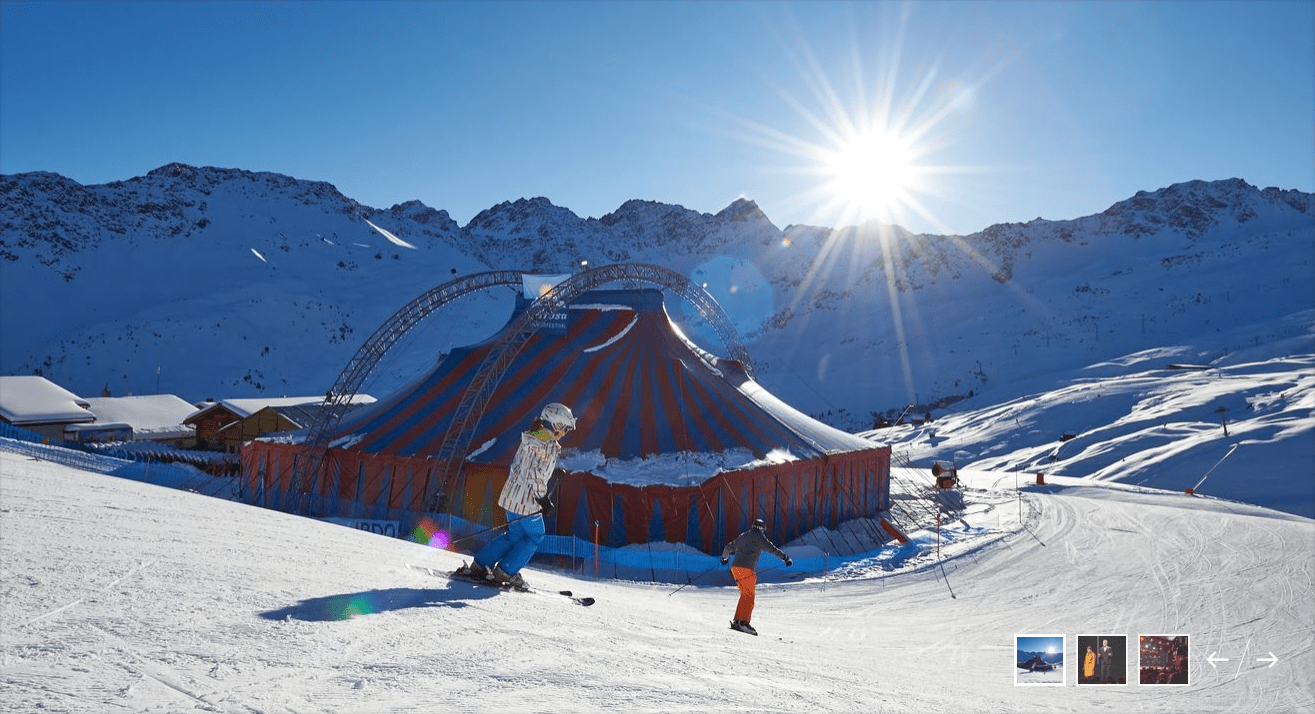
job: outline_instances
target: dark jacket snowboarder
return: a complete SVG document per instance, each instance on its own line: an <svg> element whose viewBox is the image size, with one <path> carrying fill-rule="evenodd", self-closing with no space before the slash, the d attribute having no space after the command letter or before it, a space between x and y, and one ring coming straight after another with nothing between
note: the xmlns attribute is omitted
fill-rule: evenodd
<svg viewBox="0 0 1315 714"><path fill-rule="evenodd" d="M760 518L754 520L752 527L738 536L724 547L721 557L722 564L727 564L731 553L736 554L730 571L740 591L740 596L731 628L751 634L758 634L750 623L754 606L756 586L756 575L755 568L763 550L767 550L783 560L787 568L793 564L792 559L769 540L765 534L765 522Z"/></svg>
<svg viewBox="0 0 1315 714"><path fill-rule="evenodd" d="M729 554L734 553L734 558L731 562L732 567L755 569L763 549L769 551L785 562L787 566L792 564L790 558L767 538L764 531L765 525L762 519L756 519L753 527L742 533L734 540L726 545L722 553L722 559L723 563L727 562Z"/></svg>

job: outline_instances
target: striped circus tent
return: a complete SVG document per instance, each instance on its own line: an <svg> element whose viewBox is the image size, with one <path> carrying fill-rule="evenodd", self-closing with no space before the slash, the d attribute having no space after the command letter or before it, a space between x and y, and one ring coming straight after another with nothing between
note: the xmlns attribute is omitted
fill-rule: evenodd
<svg viewBox="0 0 1315 714"><path fill-rule="evenodd" d="M578 428L564 439L563 464L572 472L557 496L557 510L549 524L553 532L613 546L660 541L683 542L706 552L717 550L757 516L767 519L778 542L855 517L873 516L889 506L889 449L814 420L774 397L753 380L740 363L711 355L682 335L666 314L661 290L592 290L575 299L561 317L541 326L507 368L479 422L457 484L451 484L446 509L467 520L493 526L503 517L496 501L521 435L548 402L562 402L575 412ZM429 371L393 393L348 414L331 436L322 506L331 515L411 521L426 511L430 496L443 486L441 463L434 459L467 387L501 334L479 344L453 349ZM297 445L254 441L243 453L246 492L268 499L288 498ZM721 455L720 463L731 465L678 485L643 479L644 465L675 455ZM621 484L607 475L624 463L630 475Z"/></svg>

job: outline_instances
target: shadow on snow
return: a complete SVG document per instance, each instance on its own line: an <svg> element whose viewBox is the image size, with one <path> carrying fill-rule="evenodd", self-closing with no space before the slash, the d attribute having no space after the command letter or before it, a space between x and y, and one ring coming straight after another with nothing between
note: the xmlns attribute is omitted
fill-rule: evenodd
<svg viewBox="0 0 1315 714"><path fill-rule="evenodd" d="M471 600L491 598L501 594L498 590L477 585L453 582L447 589L409 588L393 588L311 598L286 607L258 613L261 618L274 621L291 620L315 622L346 620L356 616L415 608L440 607L465 607Z"/></svg>

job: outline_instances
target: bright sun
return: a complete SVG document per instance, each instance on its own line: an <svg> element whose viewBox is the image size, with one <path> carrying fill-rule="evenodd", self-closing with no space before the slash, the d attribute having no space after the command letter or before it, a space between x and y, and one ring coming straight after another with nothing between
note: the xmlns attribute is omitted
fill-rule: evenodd
<svg viewBox="0 0 1315 714"><path fill-rule="evenodd" d="M917 53L910 63L903 53L911 9L907 3L871 3L872 14L861 13L852 31L847 72L844 49L826 45L817 53L801 36L784 38L781 49L800 71L797 78L786 75L770 83L793 115L767 122L745 116L730 115L742 131L735 132L738 138L788 156L798 163L782 167L778 175L804 177L808 180L771 184L789 188L785 206L806 215L805 224L838 228L856 227L873 220L888 224L952 233L928 202L931 198L943 204L950 194L949 176L982 170L946 160L958 138L970 125L962 121L974 107L977 87L983 80L960 74L943 80L939 62ZM786 17L781 28L797 27L791 17ZM837 70L834 81L828 70Z"/></svg>
<svg viewBox="0 0 1315 714"><path fill-rule="evenodd" d="M826 182L825 190L832 195L836 204L845 212L860 220L874 218L889 220L894 209L909 201L909 193L916 188L917 168L916 158L912 145L902 137L877 130L871 130L845 138L834 150L824 151L819 158L820 168Z"/></svg>
<svg viewBox="0 0 1315 714"><path fill-rule="evenodd" d="M803 305L814 288L833 270L865 271L873 266L885 272L884 284L907 395L915 401L912 360L905 344L906 316L918 317L912 296L903 296L903 251L917 245L928 233L942 236L992 273L998 269L951 230L928 202L955 203L949 177L988 169L958 162L954 150L963 137L977 134L975 110L978 87L995 71L991 63L982 63L983 77L946 73L937 57L920 52L904 57L905 38L914 3L863 3L851 29L847 68L844 49L829 41L817 52L805 41L794 16L787 12L781 24L783 53L798 69L798 77L771 75L769 82L791 113L780 117L768 110L765 120L731 112L736 138L790 158L790 164L760 175L784 194L783 205L804 217L792 225L821 227L822 244L797 292L795 307ZM781 243L782 247L794 245L788 236ZM892 229L901 226L911 235Z"/></svg>

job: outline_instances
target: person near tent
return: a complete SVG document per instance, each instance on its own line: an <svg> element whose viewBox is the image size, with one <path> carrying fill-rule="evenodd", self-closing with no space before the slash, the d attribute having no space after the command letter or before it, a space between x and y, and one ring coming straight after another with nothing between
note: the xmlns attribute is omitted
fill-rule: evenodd
<svg viewBox="0 0 1315 714"><path fill-rule="evenodd" d="M1112 682L1111 672L1114 650L1109 644L1108 639L1104 639L1101 647L1100 647L1097 658L1097 664L1099 671L1099 677L1102 682L1108 683Z"/></svg>
<svg viewBox="0 0 1315 714"><path fill-rule="evenodd" d="M1095 671L1097 656L1092 646L1088 644L1083 664L1083 678L1090 681L1094 675Z"/></svg>
<svg viewBox="0 0 1315 714"><path fill-rule="evenodd" d="M757 635L757 631L750 623L754 606L757 577L755 569L762 551L767 550L782 560L787 568L793 565L792 559L769 540L765 533L766 523L760 518L756 518L751 527L725 546L721 555L721 564L726 565L732 552L735 556L731 565L730 572L740 591L740 596L735 613L735 618L731 623L731 628L749 634Z"/></svg>
<svg viewBox="0 0 1315 714"><path fill-rule="evenodd" d="M527 431L521 434L521 443L513 459L508 479L499 496L498 505L504 509L508 526L504 532L477 552L466 574L517 588L527 587L520 571L529 561L546 535L544 519L555 508L550 496L565 472L556 466L561 450L560 440L576 426L576 421L570 409L561 403L549 403Z"/></svg>
<svg viewBox="0 0 1315 714"><path fill-rule="evenodd" d="M1173 665L1167 676L1165 683L1170 684L1189 684L1188 666L1187 662L1188 658L1188 653L1186 645L1178 645L1172 652L1172 659Z"/></svg>

